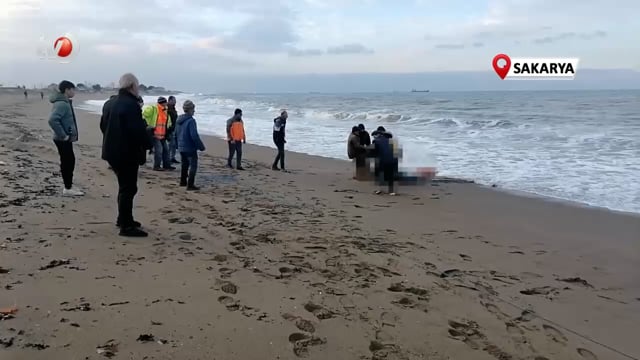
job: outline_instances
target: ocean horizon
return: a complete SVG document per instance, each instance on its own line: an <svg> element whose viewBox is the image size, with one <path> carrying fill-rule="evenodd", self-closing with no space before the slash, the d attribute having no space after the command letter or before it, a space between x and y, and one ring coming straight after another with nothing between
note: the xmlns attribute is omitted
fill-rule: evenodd
<svg viewBox="0 0 640 360"><path fill-rule="evenodd" d="M413 93L408 91L341 93L308 92L304 93L274 93L176 94L179 110L183 101L189 99L195 102L198 126L201 133L221 137L225 135L225 122L235 108L243 109L248 143L274 147L271 138L273 120L283 108L291 114L287 126L287 150L346 160L346 140L352 126L363 123L370 132L381 124L395 135L404 148L403 167L436 166L440 176L468 179L484 185L495 185L503 189L545 196L623 212L640 213L640 182L634 181L640 177L640 90L531 90L527 91L464 91ZM89 100L78 107L93 112L100 112L104 100ZM154 104L158 95L144 96L145 104Z"/></svg>

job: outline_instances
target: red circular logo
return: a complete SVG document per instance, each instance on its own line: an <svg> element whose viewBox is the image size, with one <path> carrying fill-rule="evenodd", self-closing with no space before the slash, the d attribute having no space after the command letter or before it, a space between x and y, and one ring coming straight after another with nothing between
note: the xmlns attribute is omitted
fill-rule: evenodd
<svg viewBox="0 0 640 360"><path fill-rule="evenodd" d="M72 53L73 47L72 41L67 37L66 36L62 36L62 37L57 38L54 43L54 48L56 52L59 57L67 57Z"/></svg>

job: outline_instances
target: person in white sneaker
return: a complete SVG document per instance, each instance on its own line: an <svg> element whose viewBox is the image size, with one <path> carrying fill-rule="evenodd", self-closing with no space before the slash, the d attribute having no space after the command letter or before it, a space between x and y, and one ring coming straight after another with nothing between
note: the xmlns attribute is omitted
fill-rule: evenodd
<svg viewBox="0 0 640 360"><path fill-rule="evenodd" d="M75 85L69 81L65 80L59 83L58 89L50 97L50 101L53 105L52 111L48 122L54 134L53 139L58 151L60 158L60 169L64 184L63 192L63 196L83 196L84 192L73 187L73 177L75 166L75 157L72 144L78 140L78 132L76 119L71 100L75 94Z"/></svg>

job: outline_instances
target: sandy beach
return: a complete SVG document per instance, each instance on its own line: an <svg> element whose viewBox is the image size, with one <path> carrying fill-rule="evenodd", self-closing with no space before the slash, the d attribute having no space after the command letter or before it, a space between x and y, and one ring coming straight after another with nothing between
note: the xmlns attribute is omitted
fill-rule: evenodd
<svg viewBox="0 0 640 360"><path fill-rule="evenodd" d="M178 172L152 173L148 164L141 172L134 214L151 236L142 240L119 237L115 226L117 183L100 154L99 116L76 109L81 140L75 145L77 161L74 182L88 194L81 198L62 198L57 154L47 122L51 104L32 93L28 101L18 92L0 92L0 309L0 359L185 359L252 360L281 359L578 360L619 360L640 358L637 328L640 320L640 217L540 198L519 196L475 185L436 181L428 186L399 189L399 197L374 195L374 184L353 182L350 162L287 152L288 174L269 169L276 150L249 145L244 150L246 172L225 169L226 143L208 136L196 181L204 189L194 193L178 187ZM74 100L77 105L94 95L79 95Z"/></svg>

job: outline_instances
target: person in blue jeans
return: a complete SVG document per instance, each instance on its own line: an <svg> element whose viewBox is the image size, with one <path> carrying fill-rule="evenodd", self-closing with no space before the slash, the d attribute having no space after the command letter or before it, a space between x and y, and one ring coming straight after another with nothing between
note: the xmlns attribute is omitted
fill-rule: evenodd
<svg viewBox="0 0 640 360"><path fill-rule="evenodd" d="M205 147L198 134L196 121L193 116L195 112L195 104L190 100L186 100L183 104L184 113L178 117L177 124L176 133L178 141L178 148L181 158L181 171L180 186L186 186L189 191L199 190L199 187L195 186L195 177L198 165L198 158L197 151L204 151Z"/></svg>

